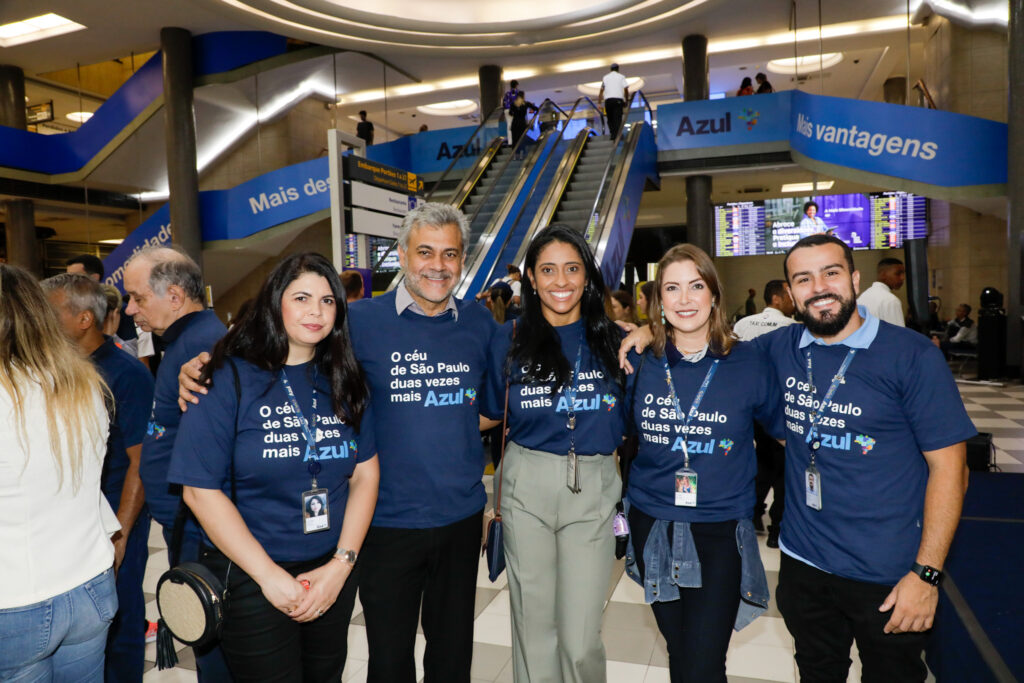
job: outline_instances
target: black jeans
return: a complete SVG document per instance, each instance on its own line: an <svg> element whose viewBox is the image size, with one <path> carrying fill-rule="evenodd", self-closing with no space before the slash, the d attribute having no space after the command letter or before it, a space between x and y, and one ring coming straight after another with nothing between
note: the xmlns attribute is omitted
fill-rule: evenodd
<svg viewBox="0 0 1024 683"><path fill-rule="evenodd" d="M891 615L891 610L883 613L877 610L891 590L891 586L862 582L844 578L819 570L782 553L777 601L787 628L795 640L796 658L802 683L842 683L847 680L852 642L855 638L862 663L862 682L867 683L896 683L925 681L927 672L921 657L927 633L884 634L883 629Z"/></svg>
<svg viewBox="0 0 1024 683"><path fill-rule="evenodd" d="M422 604L422 627L426 642L424 665L426 683L469 683L473 648L473 628L477 573L480 555L482 524L482 510L458 522L438 528L408 529L371 526L363 545L360 561L359 593L366 625L369 654L368 679L369 683L416 683L414 651L418 615Z"/></svg>
<svg viewBox="0 0 1024 683"><path fill-rule="evenodd" d="M651 606L661 633L666 641L669 657L670 678L673 683L726 683L726 655L740 601L741 560L737 547L735 521L710 523L691 523L691 529L701 566L702 588L679 588L680 599L668 602L655 602ZM640 573L644 577L643 549L655 519L632 507L629 514L631 536Z"/></svg>
<svg viewBox="0 0 1024 683"><path fill-rule="evenodd" d="M609 98L605 100L605 106L609 136L612 140L616 136L622 124L624 103L623 99L617 98Z"/></svg>
<svg viewBox="0 0 1024 683"><path fill-rule="evenodd" d="M771 526L779 528L782 520L784 505L784 491L785 479L784 475L785 447L769 435L760 424L755 421L754 428L757 462L757 473L755 481L756 496L754 516L759 517L765 513L765 500L769 490L774 489L773 502L769 510Z"/></svg>
<svg viewBox="0 0 1024 683"><path fill-rule="evenodd" d="M221 647L235 681L260 681L315 683L339 680L347 655L347 635L356 593L356 568L350 576L334 604L320 617L310 622L298 623L277 609L264 597L258 584L236 565L231 564L229 571L227 558L217 550L205 548L202 554L202 562L219 577L227 576L228 591L221 642ZM331 553L323 557L304 562L278 563L293 576L316 568L331 560Z"/></svg>

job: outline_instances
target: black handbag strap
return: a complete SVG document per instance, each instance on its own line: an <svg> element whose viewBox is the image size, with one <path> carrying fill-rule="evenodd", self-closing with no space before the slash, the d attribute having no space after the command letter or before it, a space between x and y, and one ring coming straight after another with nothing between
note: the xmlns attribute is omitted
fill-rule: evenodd
<svg viewBox="0 0 1024 683"><path fill-rule="evenodd" d="M622 483L620 501L626 497L630 468L639 448L639 432L631 417L627 421L629 433L625 442L631 439L635 441L635 446L623 450L624 452L620 454L620 475ZM635 404L635 396L647 353L640 355L640 360L636 370L628 407L631 413Z"/></svg>
<svg viewBox="0 0 1024 683"><path fill-rule="evenodd" d="M179 564L181 547L183 539L185 525L189 518L195 518L181 496L178 506L172 531L171 544L168 550L169 565L173 567ZM236 364L232 358L226 356L226 360L232 371L236 397L235 434L238 430L239 410L241 395L241 384ZM232 503L236 503L236 482L234 466L234 453L232 449L230 460L230 485Z"/></svg>
<svg viewBox="0 0 1024 683"><path fill-rule="evenodd" d="M511 372L509 369L506 373L506 386L503 417L501 455L498 468L498 484L495 508L495 520L501 521L501 495L503 476L503 467L505 460L506 441L508 417L508 407L510 388ZM516 333L516 320L513 318L513 341Z"/></svg>

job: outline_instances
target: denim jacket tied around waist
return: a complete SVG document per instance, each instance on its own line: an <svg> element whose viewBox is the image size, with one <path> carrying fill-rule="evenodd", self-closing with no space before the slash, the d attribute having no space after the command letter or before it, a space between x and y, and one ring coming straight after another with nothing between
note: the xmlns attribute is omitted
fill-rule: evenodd
<svg viewBox="0 0 1024 683"><path fill-rule="evenodd" d="M679 588L698 588L702 586L701 567L689 523L660 520L655 521L648 536L643 555L646 579L640 577L631 536L627 543L626 573L644 588L645 603L666 602L679 599ZM752 521L748 518L737 521L736 534L737 547L741 558L740 602L733 630L739 631L767 610L769 595L766 575L760 556ZM668 531L669 524L674 525L670 542Z"/></svg>

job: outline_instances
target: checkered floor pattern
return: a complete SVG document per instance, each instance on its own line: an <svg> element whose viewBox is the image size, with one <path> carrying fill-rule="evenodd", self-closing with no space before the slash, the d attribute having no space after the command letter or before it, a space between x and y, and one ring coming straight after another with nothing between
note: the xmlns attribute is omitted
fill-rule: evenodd
<svg viewBox="0 0 1024 683"><path fill-rule="evenodd" d="M668 683L667 652L650 610L643 602L641 589L626 577L619 562L610 580L603 632L608 660L607 667L609 683ZM798 678L793 660L793 643L773 602L767 613L743 630L733 635L727 662L729 683L795 682ZM1017 384L999 387L962 383L958 385L967 410L979 432L993 433L996 463L1003 471L1024 472L1024 386ZM485 564L481 564L477 585L474 656L472 674L474 683L512 683L509 599L504 576L492 585L487 578ZM342 681L365 682L367 652L361 607L357 601L349 637L349 656ZM145 683L195 682L195 663L188 648L181 648L177 668L161 671L154 668L155 646L148 644ZM167 568L167 555L159 529L155 524L150 541L150 559L144 586L148 596L147 616L155 621L157 611L152 596L158 576ZM760 549L773 594L778 578L779 551L765 547L765 536L759 538ZM854 651L849 681L860 681L860 663ZM417 638L417 657L421 660L425 642L421 634ZM491 476L484 476L485 487L491 491Z"/></svg>

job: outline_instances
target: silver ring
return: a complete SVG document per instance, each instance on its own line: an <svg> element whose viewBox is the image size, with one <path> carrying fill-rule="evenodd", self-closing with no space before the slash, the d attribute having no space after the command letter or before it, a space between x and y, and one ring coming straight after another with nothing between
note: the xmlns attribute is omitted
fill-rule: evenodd
<svg viewBox="0 0 1024 683"><path fill-rule="evenodd" d="M318 610L317 612L317 616L322 616L324 612L323 610Z"/></svg>

